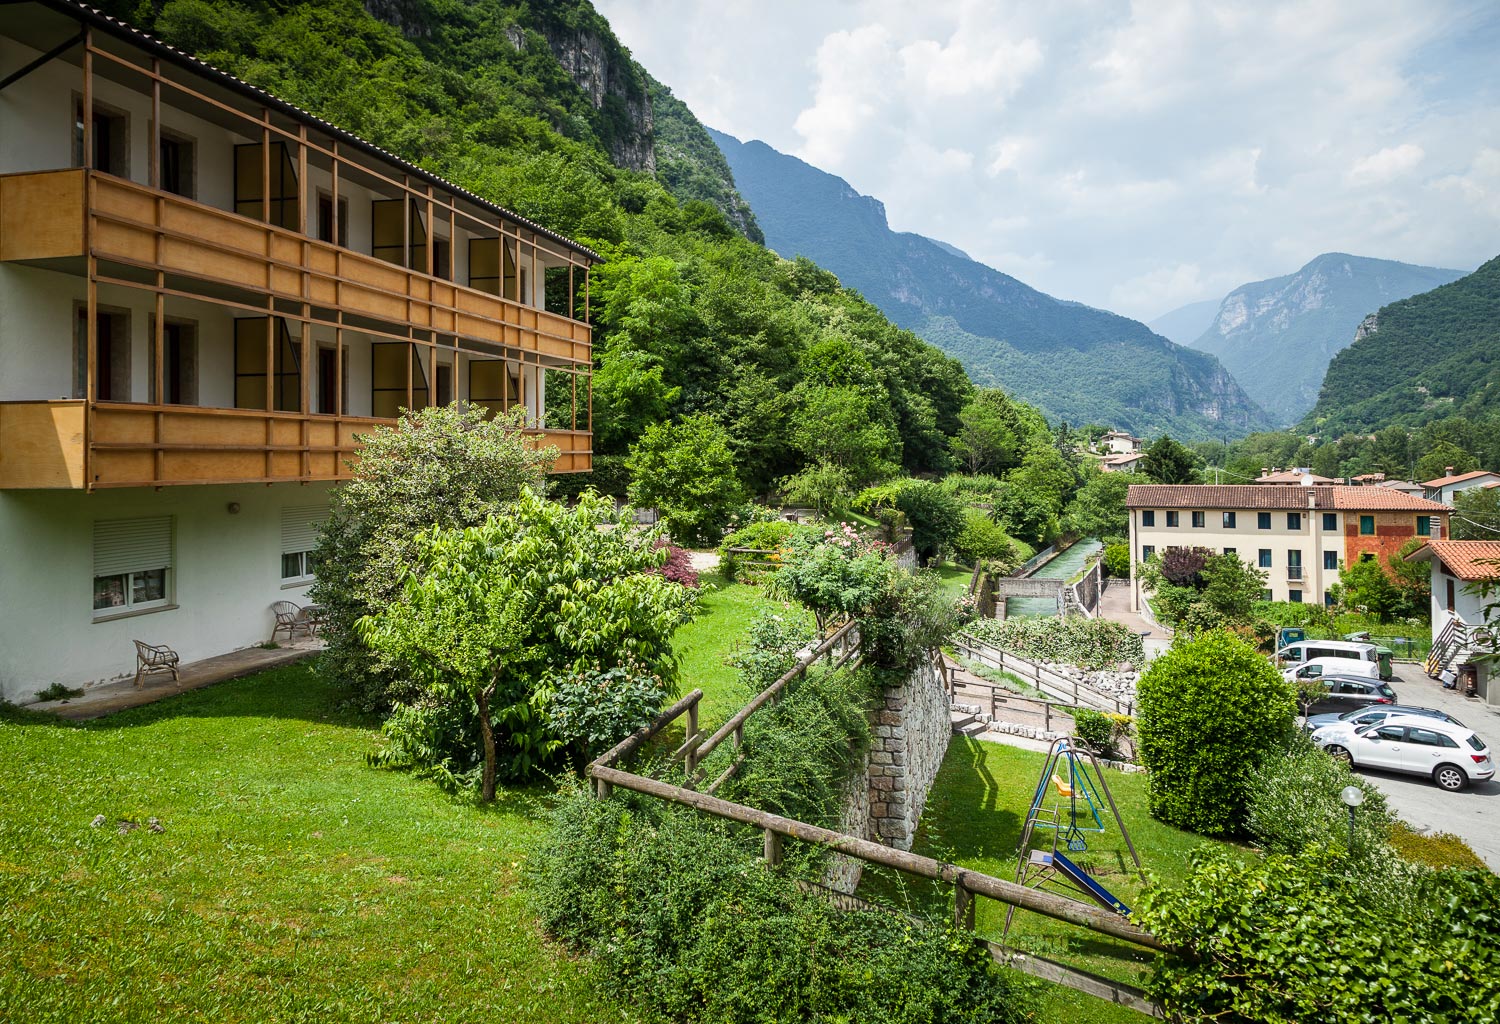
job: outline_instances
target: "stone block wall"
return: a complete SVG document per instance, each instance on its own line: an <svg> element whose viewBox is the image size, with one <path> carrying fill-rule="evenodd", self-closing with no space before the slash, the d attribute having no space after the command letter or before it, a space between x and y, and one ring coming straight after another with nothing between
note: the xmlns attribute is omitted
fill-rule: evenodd
<svg viewBox="0 0 1500 1024"><path fill-rule="evenodd" d="M899 685L883 687L883 706L876 711L868 770L870 837L903 850L910 850L930 790L952 735L949 699L936 668L926 661Z"/></svg>

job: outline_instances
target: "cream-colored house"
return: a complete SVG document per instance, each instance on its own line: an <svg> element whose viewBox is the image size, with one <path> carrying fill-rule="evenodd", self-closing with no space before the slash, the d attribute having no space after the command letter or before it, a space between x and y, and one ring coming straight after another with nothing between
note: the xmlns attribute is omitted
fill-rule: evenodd
<svg viewBox="0 0 1500 1024"><path fill-rule="evenodd" d="M1342 565L1367 556L1385 559L1413 537L1445 537L1449 509L1438 503L1385 488L1335 485L1250 484L1246 485L1131 485L1127 498L1130 522L1132 608L1139 611L1141 596L1137 564L1172 547L1206 548L1215 553L1233 553L1266 573L1265 600L1328 603Z"/></svg>
<svg viewBox="0 0 1500 1024"><path fill-rule="evenodd" d="M1141 451L1144 446L1143 440L1127 432L1119 431L1110 431L1101 438L1099 443L1101 450L1118 455L1126 455Z"/></svg>
<svg viewBox="0 0 1500 1024"><path fill-rule="evenodd" d="M1448 668L1455 670L1461 690L1471 689L1490 705L1500 705L1500 687L1495 686L1495 662L1483 656L1493 651L1500 623L1488 606L1500 598L1500 541L1434 540L1409 556L1408 561L1430 563L1432 600L1431 619L1433 650L1425 668L1435 677ZM1482 591L1485 586L1491 589L1487 597Z"/></svg>

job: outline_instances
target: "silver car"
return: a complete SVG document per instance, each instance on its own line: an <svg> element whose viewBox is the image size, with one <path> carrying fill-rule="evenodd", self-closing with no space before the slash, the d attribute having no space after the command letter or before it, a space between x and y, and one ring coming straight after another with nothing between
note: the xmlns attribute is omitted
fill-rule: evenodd
<svg viewBox="0 0 1500 1024"><path fill-rule="evenodd" d="M1430 776L1441 789L1456 792L1473 783L1492 779L1496 769L1487 744L1469 728L1425 716L1391 716L1378 724L1358 727L1342 722L1317 729L1312 735L1312 741L1334 757L1360 768L1372 768Z"/></svg>

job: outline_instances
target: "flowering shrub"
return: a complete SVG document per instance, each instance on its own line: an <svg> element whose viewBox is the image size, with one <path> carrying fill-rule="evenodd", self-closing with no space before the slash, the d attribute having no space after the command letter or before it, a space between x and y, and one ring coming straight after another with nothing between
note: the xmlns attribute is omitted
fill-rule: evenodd
<svg viewBox="0 0 1500 1024"><path fill-rule="evenodd" d="M753 692L758 692L773 682L794 665L798 653L814 641L815 632L803 613L779 614L767 611L757 616L747 630L744 647L738 648L726 661L740 671L741 682Z"/></svg>
<svg viewBox="0 0 1500 1024"><path fill-rule="evenodd" d="M985 643L1032 660L1071 664L1090 669L1109 668L1125 662L1140 665L1144 659L1142 637L1122 624L1110 620L1075 617L1059 618L1036 618L1029 617L1004 620L980 620L967 627L968 633Z"/></svg>
<svg viewBox="0 0 1500 1024"><path fill-rule="evenodd" d="M548 709L554 730L560 739L578 749L587 757L603 752L651 721L671 691L670 685L659 675L631 661L608 669L595 665L582 667L553 681L552 694Z"/></svg>

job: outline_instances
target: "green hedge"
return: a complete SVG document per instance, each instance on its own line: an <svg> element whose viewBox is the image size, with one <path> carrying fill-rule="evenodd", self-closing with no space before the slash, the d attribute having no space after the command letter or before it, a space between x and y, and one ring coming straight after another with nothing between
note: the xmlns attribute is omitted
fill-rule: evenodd
<svg viewBox="0 0 1500 1024"><path fill-rule="evenodd" d="M1111 668L1126 661L1139 667L1145 659L1142 637L1124 625L1111 620L1075 617L1027 617L1003 620L982 619L965 626L965 632L990 645L1032 660L1071 664L1091 669Z"/></svg>

